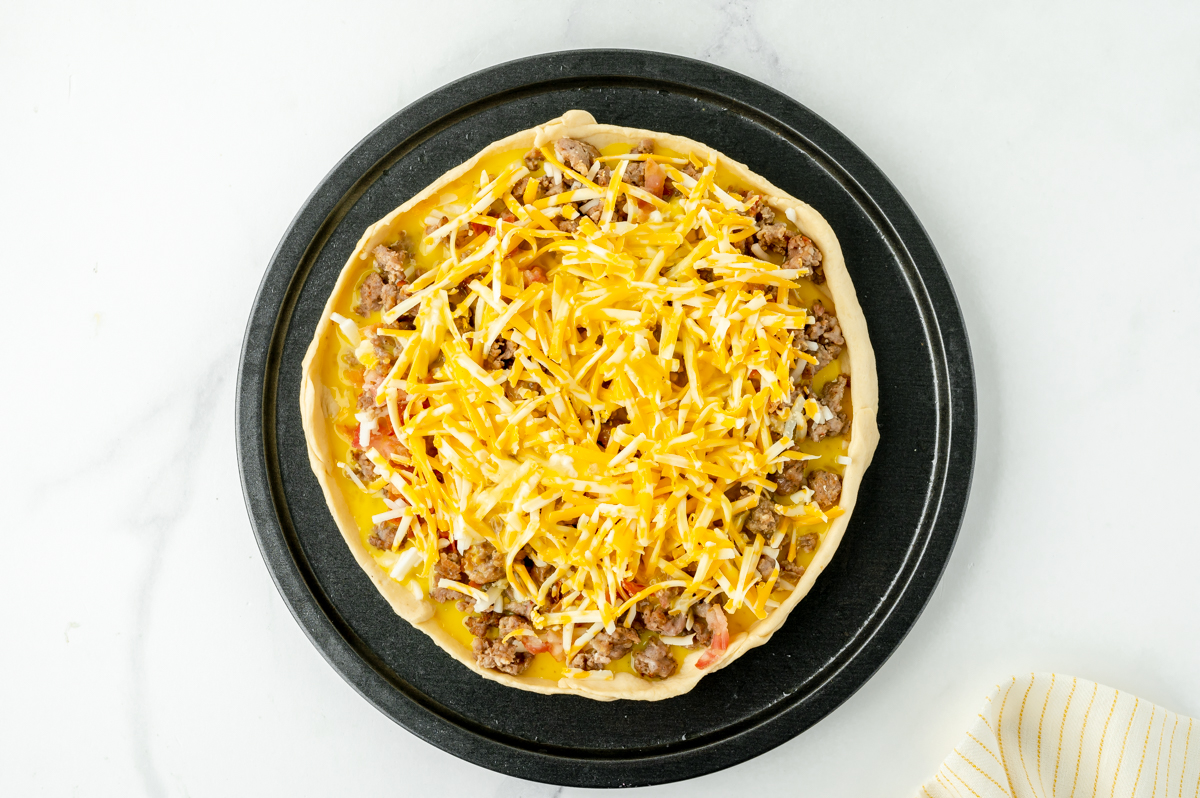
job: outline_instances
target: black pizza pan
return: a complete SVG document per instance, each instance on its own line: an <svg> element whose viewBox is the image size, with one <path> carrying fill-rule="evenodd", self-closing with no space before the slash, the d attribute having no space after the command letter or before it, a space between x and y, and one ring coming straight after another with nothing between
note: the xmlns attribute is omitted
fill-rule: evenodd
<svg viewBox="0 0 1200 798"><path fill-rule="evenodd" d="M647 51L592 50L534 56L481 71L433 92L389 118L336 165L300 209L269 263L246 329L237 390L237 441L244 492L252 525L271 577L300 625L333 668L373 705L412 733L465 760L520 778L590 787L645 785L684 779L730 766L763 753L811 727L852 695L896 649L929 599L950 555L969 494L976 433L975 386L966 331L950 282L930 240L894 186L858 148L810 110L766 85L707 63ZM704 680L687 695L657 702L598 702L573 696L541 696L480 679L395 615L357 565L333 522L308 461L299 408L301 361L335 280L363 230L445 172L493 141L575 109L589 110L600 122L681 134L721 150L819 210L837 233L867 321L878 361L880 444L864 480L850 526L830 566L772 639Z"/></svg>

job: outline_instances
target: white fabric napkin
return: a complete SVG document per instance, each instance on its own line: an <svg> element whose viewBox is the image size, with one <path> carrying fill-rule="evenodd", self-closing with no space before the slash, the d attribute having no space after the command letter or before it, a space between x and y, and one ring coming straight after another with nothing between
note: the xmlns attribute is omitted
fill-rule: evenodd
<svg viewBox="0 0 1200 798"><path fill-rule="evenodd" d="M1133 696L1078 678L1056 674L1032 674L998 686L960 744L918 794L923 798L1065 798L1072 796L1197 798L1200 794L1200 723Z"/></svg>

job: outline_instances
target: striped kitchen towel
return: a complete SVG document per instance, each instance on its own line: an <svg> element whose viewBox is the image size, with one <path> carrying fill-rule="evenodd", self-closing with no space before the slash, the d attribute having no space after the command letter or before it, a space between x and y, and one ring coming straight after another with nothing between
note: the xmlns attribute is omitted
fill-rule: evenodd
<svg viewBox="0 0 1200 798"><path fill-rule="evenodd" d="M1032 674L998 686L960 744L918 794L923 798L1065 798L1073 796L1197 798L1200 794L1200 727L1193 719L1176 714L1134 696L1081 679L1055 674Z"/></svg>

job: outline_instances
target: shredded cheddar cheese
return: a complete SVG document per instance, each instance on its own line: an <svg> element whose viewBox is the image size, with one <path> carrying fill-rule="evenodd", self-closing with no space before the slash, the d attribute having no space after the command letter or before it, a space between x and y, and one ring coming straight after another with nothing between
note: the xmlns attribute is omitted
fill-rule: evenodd
<svg viewBox="0 0 1200 798"><path fill-rule="evenodd" d="M502 605L501 590L533 605L534 630L559 629L568 658L600 633L631 624L637 603L668 587L682 590L670 605L673 613L715 598L730 615L744 609L760 619L775 605L781 566L759 572L763 556L795 557L797 534L840 513L840 508L821 510L810 489L776 497L773 476L789 463L818 457L795 449L809 425L823 422L830 410L795 386L792 374L817 361L802 334L814 318L799 299L804 270L784 267L745 244L757 230L747 193L717 185L717 165L652 153L606 155L582 175L544 148L545 165L534 174L518 159L498 172L477 174L472 193L427 213L427 234L413 245L431 265L410 269L407 293L371 325L334 317L348 350L365 369L386 368L366 409L357 412L353 444L366 451L377 479L369 484L339 464L360 491L383 495L386 509L371 515L372 523L396 522L394 579L417 575L427 587L460 592L480 611ZM434 568L447 545L465 552L486 540L504 557L504 578L490 588L435 576ZM632 164L654 162L676 189L667 199L624 179ZM762 500L780 517L770 541L746 528L747 516ZM527 555L552 569L536 581L523 562ZM537 181L559 178L563 190L543 196ZM694 633L662 638L673 645L689 645ZM380 360L378 345L392 347L395 361ZM536 633L517 629L504 640L520 640ZM605 186L596 182L601 161L609 172ZM596 678L586 672L568 669L570 678Z"/></svg>

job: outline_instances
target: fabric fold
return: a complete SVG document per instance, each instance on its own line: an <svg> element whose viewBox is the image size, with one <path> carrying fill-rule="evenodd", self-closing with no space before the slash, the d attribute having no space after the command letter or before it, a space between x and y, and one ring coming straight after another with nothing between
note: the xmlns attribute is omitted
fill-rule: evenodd
<svg viewBox="0 0 1200 798"><path fill-rule="evenodd" d="M1062 798L1077 796L1197 798L1200 794L1200 724L1135 696L1079 678L1057 674L1031 674L998 686L964 736L933 778L925 783L918 794L924 798Z"/></svg>

